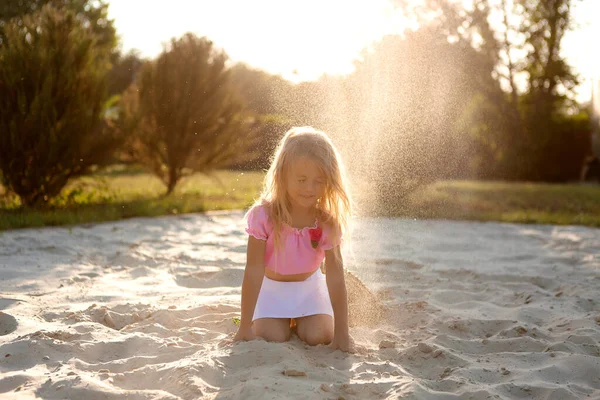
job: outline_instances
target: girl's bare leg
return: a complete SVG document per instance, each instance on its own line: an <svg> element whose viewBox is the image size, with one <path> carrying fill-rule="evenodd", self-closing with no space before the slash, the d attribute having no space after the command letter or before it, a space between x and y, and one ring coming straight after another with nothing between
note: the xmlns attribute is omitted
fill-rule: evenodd
<svg viewBox="0 0 600 400"><path fill-rule="evenodd" d="M291 332L290 325L290 318L261 318L253 321L253 327L255 335L259 336L267 341L276 342L284 342L289 340Z"/></svg>
<svg viewBox="0 0 600 400"><path fill-rule="evenodd" d="M332 341L334 334L334 326L333 319L330 315L322 314L318 314L305 317L297 318L296 320L298 337L309 345L328 344Z"/></svg>

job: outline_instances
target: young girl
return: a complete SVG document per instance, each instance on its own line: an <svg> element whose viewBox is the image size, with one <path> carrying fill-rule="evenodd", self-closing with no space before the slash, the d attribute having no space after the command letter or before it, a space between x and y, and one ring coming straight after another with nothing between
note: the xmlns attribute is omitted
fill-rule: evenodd
<svg viewBox="0 0 600 400"><path fill-rule="evenodd" d="M310 345L329 344L335 349L350 351L351 341L349 334L347 297L340 246L351 212L351 203L340 158L330 139L322 132L309 127L290 129L280 142L264 182L264 187L260 198L247 214L248 228L247 262L242 285L240 326L234 340L253 340L257 335L268 341L284 342L290 338L291 328L295 325L298 337ZM320 265L325 259L325 275L321 272Z"/></svg>

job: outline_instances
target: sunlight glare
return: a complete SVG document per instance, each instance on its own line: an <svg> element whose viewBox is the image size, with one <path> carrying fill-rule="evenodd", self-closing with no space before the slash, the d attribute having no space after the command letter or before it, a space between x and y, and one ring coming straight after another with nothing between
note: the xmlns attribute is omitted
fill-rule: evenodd
<svg viewBox="0 0 600 400"><path fill-rule="evenodd" d="M143 56L152 57L160 53L162 44L171 37L178 37L189 30L200 36L207 36L219 47L225 49L232 61L241 61L272 73L280 74L293 81L317 79L322 74L345 74L353 71L353 60L357 58L363 48L387 33L400 31L399 18L393 18L394 10L392 3L386 0L374 0L366 2L347 2L340 0L327 1L309 0L301 3L287 1L265 0L251 2L230 0L209 3L186 0L171 1L167 7L162 3L137 0L120 1L112 0L110 4L110 15L114 20L125 50L137 47ZM139 17L143 8L143 18Z"/></svg>

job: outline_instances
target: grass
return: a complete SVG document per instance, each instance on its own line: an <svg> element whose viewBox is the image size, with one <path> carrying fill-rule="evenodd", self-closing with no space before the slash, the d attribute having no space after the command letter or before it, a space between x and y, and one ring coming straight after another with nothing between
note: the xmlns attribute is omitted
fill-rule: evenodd
<svg viewBox="0 0 600 400"><path fill-rule="evenodd" d="M408 196L406 208L399 215L422 218L454 219L467 220L568 225L580 225L600 227L600 185L493 182L463 181L441 181L421 188Z"/></svg>
<svg viewBox="0 0 600 400"><path fill-rule="evenodd" d="M156 216L248 207L258 195L263 177L262 172L218 171L210 176L195 174L182 180L173 194L164 197L165 187L157 178L138 168L116 166L96 174L78 179L64 189L60 196L54 199L47 210L29 210L21 208L17 198L3 193L0 187L0 230L98 222L144 216ZM548 184L464 181L441 181L419 188L402 201L403 208L392 216L404 217L551 224L564 225L568 224L600 227L600 186L569 184L560 185Z"/></svg>
<svg viewBox="0 0 600 400"><path fill-rule="evenodd" d="M98 222L145 216L147 217L227 209L240 209L249 206L258 194L263 177L262 172L228 171L218 171L210 175L195 174L183 179L171 195L164 196L166 189L160 180L152 175L135 169L118 167L76 180L65 188L59 197L51 202L48 209L40 210L21 209L17 198L0 192L0 230L33 227L51 226Z"/></svg>

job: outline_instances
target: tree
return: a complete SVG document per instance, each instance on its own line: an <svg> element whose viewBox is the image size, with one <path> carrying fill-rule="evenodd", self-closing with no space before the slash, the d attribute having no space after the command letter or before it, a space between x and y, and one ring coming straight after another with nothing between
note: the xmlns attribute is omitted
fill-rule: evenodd
<svg viewBox="0 0 600 400"><path fill-rule="evenodd" d="M242 63L237 63L231 67L231 80L233 86L245 103L249 111L256 115L282 115L288 102L282 101L282 97L293 90L293 84L287 81L280 76L270 74L264 71L258 69L254 69Z"/></svg>
<svg viewBox="0 0 600 400"><path fill-rule="evenodd" d="M577 109L573 91L578 83L578 78L560 54L562 39L572 24L571 17L571 7L575 0L560 0L537 2L526 0L518 0L528 17L524 25L523 32L526 38L526 62L524 71L527 75L527 91L524 95L522 105L524 112L523 123L525 127L527 148L531 155L524 166L524 173L530 179L552 181L561 181L578 176L590 146L585 144L589 140L581 137L582 132L589 131L587 116L570 117L565 112L570 108ZM565 171L575 167L576 173L565 177Z"/></svg>
<svg viewBox="0 0 600 400"><path fill-rule="evenodd" d="M22 20L25 15L33 13L42 9L44 5L49 4L56 8L69 10L73 12L84 26L92 31L96 36L96 46L103 47L108 51L114 51L117 44L117 40L116 31L113 24L113 21L108 18L108 5L105 0L2 0L0 7L0 46L3 42L4 34L4 27L11 19L16 18L16 24L22 24Z"/></svg>
<svg viewBox="0 0 600 400"><path fill-rule="evenodd" d="M405 0L397 0L405 12L421 22L434 26L451 40L466 43L481 54L484 60L480 65L488 71L493 80L486 79L479 82L479 96L467 111L477 125L472 131L478 131L476 138L480 144L487 143L487 152L493 155L493 172L486 168L485 176L510 179L558 181L576 178L571 171L579 169L588 150L585 136L590 134L585 114L576 115L579 107L573 100L577 78L560 54L561 41L571 24L570 9L575 0L555 0L549 1L527 0L474 0L472 8L466 8L463 2L456 0L428 0L412 9Z"/></svg>
<svg viewBox="0 0 600 400"><path fill-rule="evenodd" d="M108 76L108 92L109 96L120 95L133 83L144 61L139 54L139 52L133 50L125 54L113 53L111 57L112 61L112 67Z"/></svg>
<svg viewBox="0 0 600 400"><path fill-rule="evenodd" d="M227 58L226 54L213 48L213 44L205 38L199 38L189 33L178 39L172 39L169 46L153 61L146 63L141 69L136 82L123 97L121 125L127 130L136 132L132 148L136 157L153 171L167 185L167 194L171 193L180 179L189 171L209 171L247 157L244 151L251 144L252 138L247 129L242 104L231 87L230 72L225 65Z"/></svg>
<svg viewBox="0 0 600 400"><path fill-rule="evenodd" d="M36 208L57 195L70 179L86 173L91 166L104 163L121 142L103 119L106 96L106 75L110 65L106 47L98 46L96 33L82 22L74 12L45 5L38 11L19 20L14 19L4 26L5 41L0 48L0 162L4 185L20 196L22 203Z"/></svg>
<svg viewBox="0 0 600 400"><path fill-rule="evenodd" d="M572 117L567 115L567 110L579 108L573 99L578 80L571 68L560 54L561 41L572 24L570 12L574 0L532 1L524 0L492 2L488 0L478 0L478 7L487 9L487 20L492 11L501 16L501 22L491 40L495 40L498 55L495 60L498 78L511 95L506 97L511 124L511 133L504 147L511 149L506 165L502 169L506 177L513 179L559 181L576 178L587 151L585 147L586 115ZM526 54L520 60L514 56L519 53ZM474 24L481 31L482 23Z"/></svg>

